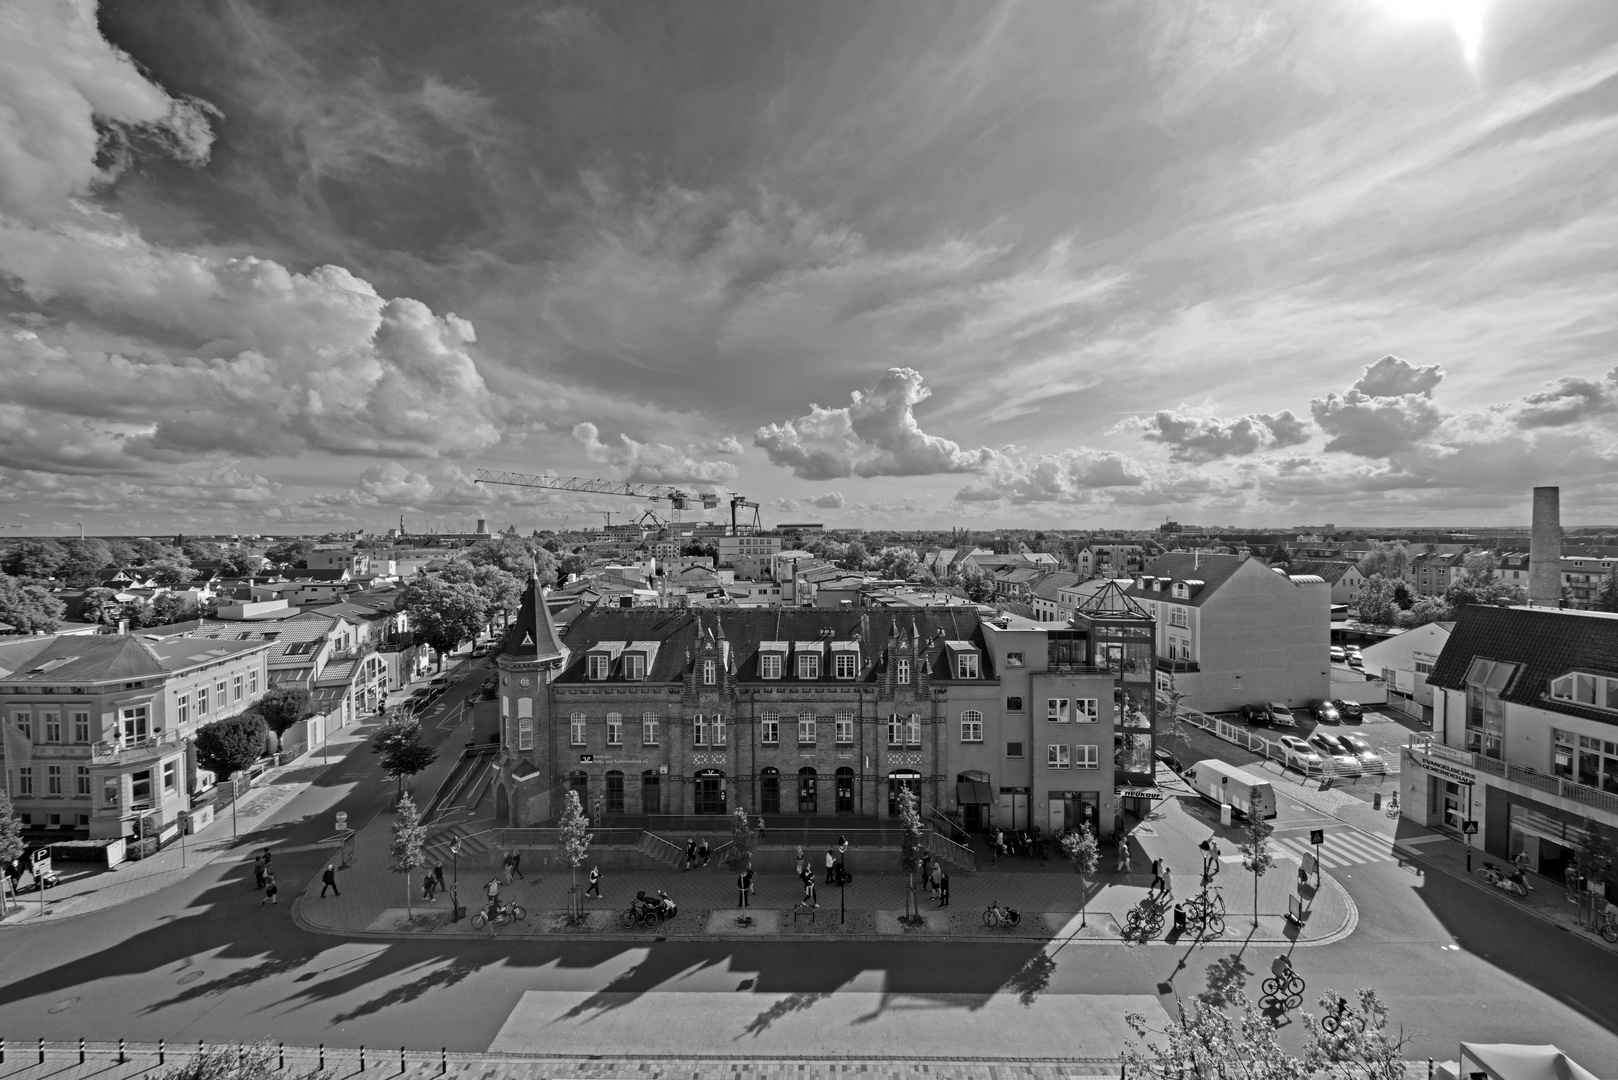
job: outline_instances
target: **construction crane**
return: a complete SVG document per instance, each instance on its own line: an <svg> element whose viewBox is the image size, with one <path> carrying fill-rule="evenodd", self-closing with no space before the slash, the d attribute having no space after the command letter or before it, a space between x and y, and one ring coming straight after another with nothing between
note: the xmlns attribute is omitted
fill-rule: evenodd
<svg viewBox="0 0 1618 1080"><path fill-rule="evenodd" d="M762 524L759 512L759 506L757 502L749 501L739 494L734 494L730 500L733 535L742 535L743 529L755 534L762 531ZM738 526L738 508L752 508L752 522L748 525Z"/></svg>
<svg viewBox="0 0 1618 1080"><path fill-rule="evenodd" d="M699 502L704 509L715 509L720 501L716 493L694 493L670 486L633 483L621 480L553 476L478 469L474 482L482 484L496 484L590 494L619 496L667 503L675 511L674 520L679 521L679 512L694 502Z"/></svg>

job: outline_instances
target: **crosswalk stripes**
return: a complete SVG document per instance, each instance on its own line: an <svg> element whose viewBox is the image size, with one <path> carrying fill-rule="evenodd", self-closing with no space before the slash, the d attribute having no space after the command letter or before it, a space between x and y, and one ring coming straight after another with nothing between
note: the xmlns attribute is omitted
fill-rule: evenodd
<svg viewBox="0 0 1618 1080"><path fill-rule="evenodd" d="M1319 851L1321 865L1328 870L1346 866L1385 861L1396 861L1390 841L1351 831L1345 830L1326 833L1326 842ZM1306 837L1272 838L1274 844L1288 855L1301 858L1302 853L1315 854L1315 847L1309 844Z"/></svg>

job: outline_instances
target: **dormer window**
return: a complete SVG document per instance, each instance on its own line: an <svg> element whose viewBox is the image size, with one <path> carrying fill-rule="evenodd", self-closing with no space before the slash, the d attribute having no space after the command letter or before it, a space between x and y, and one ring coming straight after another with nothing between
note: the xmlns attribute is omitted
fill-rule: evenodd
<svg viewBox="0 0 1618 1080"><path fill-rule="evenodd" d="M1618 710L1618 678L1579 672L1574 672L1551 681L1551 697L1555 700L1591 707Z"/></svg>
<svg viewBox="0 0 1618 1080"><path fill-rule="evenodd" d="M782 678L783 662L783 657L777 653L762 653L760 657L760 675L761 679L776 680Z"/></svg>
<svg viewBox="0 0 1618 1080"><path fill-rule="evenodd" d="M644 654L638 653L626 653L624 657L624 679L632 681L643 681L646 677L646 658Z"/></svg>
<svg viewBox="0 0 1618 1080"><path fill-rule="evenodd" d="M588 654L587 661L587 680L592 681L603 681L608 678L611 657L607 654Z"/></svg>
<svg viewBox="0 0 1618 1080"><path fill-rule="evenodd" d="M1172 596L1177 599L1189 599L1189 590L1187 585L1183 582L1175 582L1172 587Z"/></svg>
<svg viewBox="0 0 1618 1080"><path fill-rule="evenodd" d="M702 684L706 686L712 686L717 685L717 666L716 661L710 659L702 661L701 676L702 674Z"/></svg>
<svg viewBox="0 0 1618 1080"><path fill-rule="evenodd" d="M898 684L904 685L908 685L910 681L911 667L909 658L901 658L896 660L895 665L895 679Z"/></svg>
<svg viewBox="0 0 1618 1080"><path fill-rule="evenodd" d="M957 679L979 679L979 656L975 653L963 653L957 656Z"/></svg>
<svg viewBox="0 0 1618 1080"><path fill-rule="evenodd" d="M797 657L798 665L798 678L805 680L816 680L820 678L819 655L814 653L802 653Z"/></svg>
<svg viewBox="0 0 1618 1080"><path fill-rule="evenodd" d="M834 652L834 674L837 679L844 680L851 680L857 678L858 664L858 653L851 650Z"/></svg>

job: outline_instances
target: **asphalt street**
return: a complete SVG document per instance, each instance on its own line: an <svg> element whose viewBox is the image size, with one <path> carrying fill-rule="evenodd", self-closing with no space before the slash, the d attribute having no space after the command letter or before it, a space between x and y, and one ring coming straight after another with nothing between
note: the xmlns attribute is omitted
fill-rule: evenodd
<svg viewBox="0 0 1618 1080"><path fill-rule="evenodd" d="M13 1039L110 1038L229 1041L270 1037L293 1044L668 1055L858 1055L1103 1056L1114 1048L1124 1010L1160 1017L1180 997L1220 997L1264 978L1276 947L1244 949L1239 941L1204 946L866 941L665 942L346 940L300 932L285 909L263 906L251 885L249 854L265 841L260 833L241 852L148 899L55 925L0 932L0 1034ZM1337 944L1296 950L1310 1005L1325 991L1375 986L1412 1039L1407 1057L1453 1057L1458 1040L1555 1042L1598 1075L1618 1077L1618 958L1512 907L1509 899L1391 854L1333 868L1359 907L1357 931ZM390 791L364 750L332 767L269 826L287 900L323 867L335 809L361 824L383 809ZM1279 837L1299 835L1318 824L1370 854L1378 831L1310 808L1280 783ZM486 669L479 665L446 696L446 709L474 692Z"/></svg>

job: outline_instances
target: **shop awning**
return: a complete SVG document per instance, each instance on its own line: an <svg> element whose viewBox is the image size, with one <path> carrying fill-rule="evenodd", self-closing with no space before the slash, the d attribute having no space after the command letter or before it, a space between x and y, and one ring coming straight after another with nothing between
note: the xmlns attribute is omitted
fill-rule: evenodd
<svg viewBox="0 0 1618 1080"><path fill-rule="evenodd" d="M992 801L989 785L983 781L959 780L957 787L957 800L960 805L989 805Z"/></svg>

